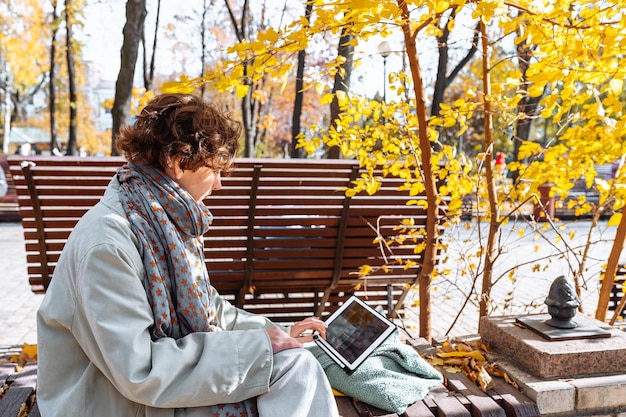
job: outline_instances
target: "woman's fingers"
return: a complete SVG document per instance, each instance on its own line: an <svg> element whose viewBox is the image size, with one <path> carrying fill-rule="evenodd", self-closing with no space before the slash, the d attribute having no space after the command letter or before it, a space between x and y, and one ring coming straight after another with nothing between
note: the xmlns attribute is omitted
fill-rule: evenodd
<svg viewBox="0 0 626 417"><path fill-rule="evenodd" d="M316 317L309 317L294 324L291 328L290 333L292 337L302 340L299 338L306 337L308 341L313 340L311 334L303 335L303 333L308 331L317 332L325 338L326 329L326 325L323 321Z"/></svg>

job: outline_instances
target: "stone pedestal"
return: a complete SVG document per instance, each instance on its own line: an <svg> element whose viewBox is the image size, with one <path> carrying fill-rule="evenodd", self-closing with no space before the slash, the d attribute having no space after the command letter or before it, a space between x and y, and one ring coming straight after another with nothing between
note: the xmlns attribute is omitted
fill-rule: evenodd
<svg viewBox="0 0 626 417"><path fill-rule="evenodd" d="M584 376L626 373L626 333L620 330L588 317L579 315L574 318L582 327L597 326L611 333L607 338L563 340L548 340L531 330L516 322L516 316L496 317L484 317L480 323L480 335L483 340L504 356L540 378L551 379ZM550 315L538 315L533 317L549 319Z"/></svg>

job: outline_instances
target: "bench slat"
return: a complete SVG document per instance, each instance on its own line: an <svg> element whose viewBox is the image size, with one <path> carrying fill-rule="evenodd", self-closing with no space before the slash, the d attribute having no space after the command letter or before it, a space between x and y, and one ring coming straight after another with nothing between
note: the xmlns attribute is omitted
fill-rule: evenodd
<svg viewBox="0 0 626 417"><path fill-rule="evenodd" d="M539 417L540 413L536 404L522 393L500 378L494 378L494 387L489 393L503 407L508 417Z"/></svg>
<svg viewBox="0 0 626 417"><path fill-rule="evenodd" d="M459 399L452 395L450 393L443 385L441 385L430 390L427 396L434 404L439 413L448 417L472 417L467 408L465 408Z"/></svg>
<svg viewBox="0 0 626 417"><path fill-rule="evenodd" d="M9 386L9 388L3 396L0 402L0 416L17 416L25 403L29 408L31 404L31 397L35 393L36 385L36 375L37 371L36 364L26 364L23 371L18 374L13 382Z"/></svg>
<svg viewBox="0 0 626 417"><path fill-rule="evenodd" d="M506 417L504 409L499 406L492 398L482 391L473 383L466 378L463 374L459 373L454 374L440 369L440 370L447 380L449 388L459 394L463 395L467 400L470 411L473 417Z"/></svg>
<svg viewBox="0 0 626 417"><path fill-rule="evenodd" d="M423 401L420 401L415 403L408 407L405 413L406 417L434 417L435 415L425 404Z"/></svg>

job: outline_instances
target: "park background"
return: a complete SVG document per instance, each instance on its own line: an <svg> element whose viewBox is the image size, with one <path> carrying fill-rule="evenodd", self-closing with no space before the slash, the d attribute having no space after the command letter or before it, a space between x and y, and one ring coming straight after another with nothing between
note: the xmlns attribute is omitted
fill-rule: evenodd
<svg viewBox="0 0 626 417"><path fill-rule="evenodd" d="M164 91L200 94L233 112L243 122L242 157L356 158L369 172L347 192L376 192L379 175L393 175L405 179L404 188L426 196L430 223L424 230L401 229L389 246L400 245L407 239L423 239L424 264L402 312L423 337L432 337L432 316L442 314L450 318L451 329L480 315L543 311L542 295L526 296L519 283L536 282L546 296L551 281L559 275L570 277L583 303L581 311L607 321L608 291L619 268L626 224L622 219L624 171L620 168L624 153L626 33L623 4L619 1L391 1L192 1L176 4L170 1L63 1L5 0L0 3L0 65L3 153L36 152L64 155L111 155L116 132L154 95ZM444 313L433 312L433 305L446 306ZM611 166L610 175L601 175L605 166Z"/></svg>

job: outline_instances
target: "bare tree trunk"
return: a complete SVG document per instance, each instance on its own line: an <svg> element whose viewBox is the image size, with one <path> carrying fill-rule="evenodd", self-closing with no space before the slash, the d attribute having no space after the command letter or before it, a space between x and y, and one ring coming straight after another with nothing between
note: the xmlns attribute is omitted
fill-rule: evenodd
<svg viewBox="0 0 626 417"><path fill-rule="evenodd" d="M353 61L354 47L350 42L353 37L350 33L348 28L343 27L338 46L338 56L344 58L339 71L336 72L334 79L333 94L334 96L330 106L330 120L331 126L335 126L339 116L340 111L338 102L337 91L349 91L353 66ZM339 146L334 146L329 149L328 154L328 159L339 159L341 154Z"/></svg>
<svg viewBox="0 0 626 417"><path fill-rule="evenodd" d="M113 123L112 132L112 155L116 155L115 142L116 137L121 127L129 125L130 119L130 106L132 95L133 82L138 53L139 45L146 15L146 0L127 0L126 9L126 22L123 31L123 44L121 50L121 60L120 69L116 83L116 88L114 102L112 110Z"/></svg>
<svg viewBox="0 0 626 417"><path fill-rule="evenodd" d="M492 163L493 161L493 118L490 98L491 92L488 43L488 37L485 24L481 20L480 24L481 42L482 50L483 88L485 144L485 161L486 177L489 199L490 222L485 259L485 266L483 276L481 294L479 302L479 313L480 317L487 315L490 300L493 271L493 267L497 254L497 235L499 227L499 208L496 191L495 181Z"/></svg>
<svg viewBox="0 0 626 417"><path fill-rule="evenodd" d="M243 77L249 88L247 94L241 100L242 121L244 129L245 138L244 149L244 157L250 157L254 156L256 147L255 140L256 135L255 130L253 114L252 81L247 79L248 64L243 63ZM239 43L247 38L247 23L249 8L249 1L245 0L242 9L241 20L238 22L230 5L229 0L224 0Z"/></svg>
<svg viewBox="0 0 626 417"><path fill-rule="evenodd" d="M151 55L149 66L148 63L148 53L145 42L145 24L142 33L142 37L141 37L143 48L143 58L144 80L144 88L148 91L152 90L153 86L154 78L155 64L155 60L157 45L158 34L160 15L160 10L161 0L157 1L156 17Z"/></svg>
<svg viewBox="0 0 626 417"><path fill-rule="evenodd" d="M297 148L297 138L301 131L301 117L303 104L304 94L303 88L304 84L304 73L306 57L306 50L302 49L298 54L297 72L296 76L295 93L294 107L292 115L292 138L290 150L290 154L292 158L304 158L305 153L303 148ZM307 1L305 9L305 17L308 25L309 24L313 8L313 1Z"/></svg>
<svg viewBox="0 0 626 417"><path fill-rule="evenodd" d="M438 66L431 107L431 115L439 115L440 111L440 106L444 99L445 91L464 67L472 58L476 54L480 32L477 24L471 46L464 57L462 58L448 76L447 69L449 61L449 48L448 43L450 32L448 22L456 17L453 10L443 29L440 36L437 37L439 57L438 60Z"/></svg>
<svg viewBox="0 0 626 417"><path fill-rule="evenodd" d="M4 109L3 132L3 152L7 155L9 152L10 136L11 126L11 94L9 76L6 60L2 60L2 72L4 75L4 81L3 79L4 87L4 101L3 105Z"/></svg>
<svg viewBox="0 0 626 417"><path fill-rule="evenodd" d="M65 0L66 35L66 54L68 75L70 108L69 109L69 118L68 143L66 151L66 155L77 155L77 101L76 78L74 60L73 35L73 21L74 13L72 0Z"/></svg>
<svg viewBox="0 0 626 417"><path fill-rule="evenodd" d="M538 107L541 96L535 97L531 97L527 94L523 94L518 106L518 114L526 115L517 119L516 124L515 135L513 139L513 158L517 161L521 144L529 139L533 119ZM522 42L517 43L516 50L518 62L518 67L521 74L521 80L519 90L525 92L528 90L528 84L527 73L533 53L534 47L528 44L525 38ZM520 173L516 170L511 173L514 182L517 182ZM521 10L519 14L523 13Z"/></svg>
<svg viewBox="0 0 626 417"><path fill-rule="evenodd" d="M402 29L413 82L416 102L416 113L418 120L418 145L421 151L422 159L422 173L428 205L425 244L425 249L423 255L423 263L416 281L419 285L420 307L419 306L420 336L431 342L432 336L431 301L431 281L435 265L438 242L438 222L439 210L438 195L432 162L432 153L429 136L424 85L416 45L417 32L413 31L409 8L404 0L396 0L402 13L403 22ZM397 304L401 304L401 299Z"/></svg>
<svg viewBox="0 0 626 417"><path fill-rule="evenodd" d="M203 7L201 21L201 63L200 78L203 78L205 73L206 61L206 28L207 6L207 0L203 0ZM204 82L202 82L201 87L201 97L204 97L205 93L206 87Z"/></svg>
<svg viewBox="0 0 626 417"><path fill-rule="evenodd" d="M49 83L49 97L50 131L50 149L52 153L58 148L56 122L56 90L55 86L56 72L55 74L56 67L55 63L57 34L59 25L57 10L57 0L52 0L52 12L51 35L50 58Z"/></svg>

